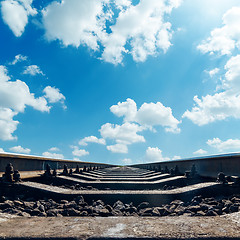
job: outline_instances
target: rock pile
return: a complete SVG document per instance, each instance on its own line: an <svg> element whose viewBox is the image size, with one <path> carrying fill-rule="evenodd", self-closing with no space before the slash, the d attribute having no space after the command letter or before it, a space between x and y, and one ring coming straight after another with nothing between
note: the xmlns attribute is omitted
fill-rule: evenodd
<svg viewBox="0 0 240 240"><path fill-rule="evenodd" d="M18 170L14 170L13 165L10 163L8 163L5 169L5 173L2 176L1 181L9 183L18 182L22 181L21 180L20 174Z"/></svg>
<svg viewBox="0 0 240 240"><path fill-rule="evenodd" d="M240 196L234 196L227 198L222 197L217 199L215 198L203 198L199 196L194 197L190 202L184 202L180 200L175 200L168 204L155 207L150 207L148 202L143 202L137 206L134 206L133 203L125 204L120 201L115 202L112 206L106 204L101 200L95 201L90 205L80 196L71 201L63 200L57 202L51 199L38 200L30 199L26 199L19 197L12 199L2 196L0 200L0 212L14 214L27 217L33 216L46 217L77 216L101 216L105 217L110 216L173 216L181 215L198 216L216 216L240 211Z"/></svg>

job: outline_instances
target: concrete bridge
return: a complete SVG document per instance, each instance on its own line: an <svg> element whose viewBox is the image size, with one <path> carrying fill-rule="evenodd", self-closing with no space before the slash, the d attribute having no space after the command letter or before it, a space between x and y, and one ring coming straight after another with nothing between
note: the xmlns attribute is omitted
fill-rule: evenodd
<svg viewBox="0 0 240 240"><path fill-rule="evenodd" d="M0 154L0 170L5 175L0 182L0 239L120 239L240 239L240 162L238 154L214 156L204 158L200 158L125 166L116 166L107 164L53 159L29 156L5 154ZM22 182L12 177L14 169L18 169L22 178Z"/></svg>

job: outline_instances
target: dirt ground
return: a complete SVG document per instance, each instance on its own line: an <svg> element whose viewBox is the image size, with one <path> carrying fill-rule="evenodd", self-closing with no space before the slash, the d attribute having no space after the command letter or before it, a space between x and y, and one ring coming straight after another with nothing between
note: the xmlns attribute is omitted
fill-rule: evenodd
<svg viewBox="0 0 240 240"><path fill-rule="evenodd" d="M240 212L238 212L222 216L208 217L192 217L185 215L181 216L165 217L157 218L159 217L50 217L46 218L42 217L33 217L27 218L4 214L0 214L0 238L4 239L9 238L70 238L81 239L96 238L137 238L141 238L184 239L196 238L201 239L212 238L216 239L221 238L227 239L229 238L240 239Z"/></svg>

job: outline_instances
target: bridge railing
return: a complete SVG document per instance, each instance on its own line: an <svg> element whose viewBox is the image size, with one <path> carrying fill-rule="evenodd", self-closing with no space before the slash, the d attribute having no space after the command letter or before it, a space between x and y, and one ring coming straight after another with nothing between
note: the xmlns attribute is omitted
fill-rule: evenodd
<svg viewBox="0 0 240 240"><path fill-rule="evenodd" d="M3 173L8 163L11 163L14 167L14 169L16 169L21 172L25 172L44 171L46 168L47 163L52 169L60 170L64 168L64 165L67 165L68 168L76 168L78 164L79 169L80 168L87 167L87 168L92 167L105 168L114 165L104 164L105 163L85 162L81 161L69 160L55 159L42 157L38 156L22 155L15 154L1 153L0 156L0 173Z"/></svg>
<svg viewBox="0 0 240 240"><path fill-rule="evenodd" d="M223 155L219 155L203 157L197 158L180 160L176 160L160 162L148 163L132 165L131 166L140 168L144 168L152 170L163 170L167 167L168 170L173 169L177 166L179 170L179 172L184 174L186 171L190 171L194 165L195 168L198 174L205 177L217 177L217 176L219 172L223 172L227 175L234 176L232 175L240 176L240 154L227 154Z"/></svg>

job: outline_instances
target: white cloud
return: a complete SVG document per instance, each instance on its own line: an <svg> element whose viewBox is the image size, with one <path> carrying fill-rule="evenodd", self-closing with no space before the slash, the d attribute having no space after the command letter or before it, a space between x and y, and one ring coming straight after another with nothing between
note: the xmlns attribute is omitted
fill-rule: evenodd
<svg viewBox="0 0 240 240"><path fill-rule="evenodd" d="M55 103L60 102L63 106L64 110L66 107L64 101L65 101L65 97L61 92L60 94L60 90L57 88L49 86L48 86L44 88L43 92L45 93L45 97L48 99L49 103Z"/></svg>
<svg viewBox="0 0 240 240"><path fill-rule="evenodd" d="M26 66L24 72L23 70L23 74L28 74L34 76L39 75L37 74L41 75L45 75L44 74L39 67L40 66L34 65L28 65L30 66Z"/></svg>
<svg viewBox="0 0 240 240"><path fill-rule="evenodd" d="M20 123L17 121L13 120L13 117L18 113L13 112L12 110L8 108L4 108L0 107L0 139L5 141L6 140L13 140L18 138L15 136L13 136L14 131L17 129L17 125Z"/></svg>
<svg viewBox="0 0 240 240"><path fill-rule="evenodd" d="M107 123L101 126L100 132L102 137L105 139L111 139L116 141L116 144L114 145L107 146L107 149L112 152L117 153L127 153L128 149L127 145L140 142L145 142L145 138L143 136L136 134L139 132L143 131L145 128L138 125L138 124L127 122L121 125L120 125Z"/></svg>
<svg viewBox="0 0 240 240"><path fill-rule="evenodd" d="M208 145L217 149L221 152L227 150L235 150L240 151L240 139L229 139L225 141L223 141L218 138L213 138L212 140L208 140L207 143Z"/></svg>
<svg viewBox="0 0 240 240"><path fill-rule="evenodd" d="M215 68L209 71L206 71L209 75L211 78L216 75L219 71L221 69L217 68Z"/></svg>
<svg viewBox="0 0 240 240"><path fill-rule="evenodd" d="M181 158L181 156L175 155L176 156L172 157L172 160L180 160Z"/></svg>
<svg viewBox="0 0 240 240"><path fill-rule="evenodd" d="M146 161L149 162L156 162L167 161L171 159L167 157L163 157L162 153L162 149L161 151L158 147L153 148L155 147L148 147L146 151Z"/></svg>
<svg viewBox="0 0 240 240"><path fill-rule="evenodd" d="M43 156L49 158L60 159L64 159L64 155L62 154L49 152L45 151L47 152L43 152L42 155Z"/></svg>
<svg viewBox="0 0 240 240"><path fill-rule="evenodd" d="M43 97L35 98L34 94L30 92L29 88L26 83L20 80L12 81L10 81L10 77L7 75L7 71L6 67L0 65L0 82L1 86L0 91L0 106L5 108L9 108L12 109L17 112L24 112L24 110L27 105L32 107L37 110L44 112L49 112L50 108L47 104L47 100Z"/></svg>
<svg viewBox="0 0 240 240"><path fill-rule="evenodd" d="M86 137L82 139L79 141L79 145L86 146L89 144L87 143L95 143L105 145L106 143L105 139L101 138L98 138L94 136L89 136L87 137Z"/></svg>
<svg viewBox="0 0 240 240"><path fill-rule="evenodd" d="M132 164L132 160L129 158L124 158L122 161L123 163L128 165L131 164Z"/></svg>
<svg viewBox="0 0 240 240"><path fill-rule="evenodd" d="M124 122L128 122L135 121L136 116L137 112L137 106L134 100L127 98L126 102L118 102L118 104L110 107L110 111L116 115L116 116L120 117L124 117Z"/></svg>
<svg viewBox="0 0 240 240"><path fill-rule="evenodd" d="M132 5L130 4L132 4L130 0L115 0L115 3L116 7L122 11L126 9Z"/></svg>
<svg viewBox="0 0 240 240"><path fill-rule="evenodd" d="M3 148L0 148L0 153L5 153L5 152Z"/></svg>
<svg viewBox="0 0 240 240"><path fill-rule="evenodd" d="M20 146L15 146L10 148L9 150L17 153L29 154L31 151L29 148L23 148L23 147L19 145Z"/></svg>
<svg viewBox="0 0 240 240"><path fill-rule="evenodd" d="M60 151L60 149L56 147L53 147L48 150L49 151L53 152L52 151L54 152L55 151Z"/></svg>
<svg viewBox="0 0 240 240"><path fill-rule="evenodd" d="M128 145L135 143L141 142L145 142L145 138L137 133L149 129L155 131L152 127L159 125L164 127L166 132L171 132L178 133L181 131L178 127L179 121L173 117L171 108L164 106L161 102L153 103L144 103L138 110L135 101L129 98L124 102L118 102L118 104L110 107L110 111L114 114L119 117L123 117L123 123L122 125L107 123L101 126L100 133L103 139L110 139L115 141L116 143L112 145L107 146L107 150L117 153L128 153Z"/></svg>
<svg viewBox="0 0 240 240"><path fill-rule="evenodd" d="M105 139L111 139L116 140L117 143L125 144L130 144L140 142L145 142L145 140L143 136L136 134L144 130L144 128L134 123L128 123L128 122L121 125L116 125L108 123L105 124L101 126L100 132L102 137Z"/></svg>
<svg viewBox="0 0 240 240"><path fill-rule="evenodd" d="M72 152L73 155L79 157L85 156L90 154L89 153L89 152L83 149L80 149L76 146L71 146L74 150Z"/></svg>
<svg viewBox="0 0 240 240"><path fill-rule="evenodd" d="M167 132L179 133L181 131L178 127L179 121L172 115L172 111L170 107L165 107L161 102L153 103L144 103L137 111L137 106L134 100L133 100L129 98L124 102L120 102L116 105L111 106L110 109L116 116L120 117L124 117L124 121L127 122L136 122L143 126L153 127L154 126L163 126Z"/></svg>
<svg viewBox="0 0 240 240"><path fill-rule="evenodd" d="M120 12L115 24L110 27L112 32L103 42L104 47L105 47L101 58L114 64L118 64L122 62L123 57L123 53L130 53L135 61L142 62L150 55L157 55L159 51L166 52L171 45L170 41L172 36L171 26L170 22L164 22L164 16L171 13L172 9L177 7L180 5L180 1L168 1L168 2L161 0L142 0L136 5L131 5L125 10ZM130 44L130 50L125 46Z"/></svg>
<svg viewBox="0 0 240 240"><path fill-rule="evenodd" d="M222 85L217 89L221 88L221 92L216 93L213 95L209 95L203 96L200 100L197 95L194 97L195 105L190 112L188 109L183 115L183 119L185 117L189 119L196 124L200 126L219 120L223 120L227 118L232 117L239 119L240 117L240 55L236 55L238 56L231 57L228 61L225 66L226 71L225 76L222 81Z"/></svg>
<svg viewBox="0 0 240 240"><path fill-rule="evenodd" d="M226 72L225 75L225 79L223 79L223 86L222 86L227 92L228 90L228 95L240 94L240 55L236 55L236 56L231 57L226 64L224 68L225 68Z"/></svg>
<svg viewBox="0 0 240 240"><path fill-rule="evenodd" d="M185 117L189 119L194 123L200 126L219 120L223 120L231 116L238 118L240 117L240 96L230 96L225 92L221 92L223 93L217 93L213 95L209 95L205 96L200 99L196 96L194 97L195 105L190 112L188 109L183 115L183 119Z"/></svg>
<svg viewBox="0 0 240 240"><path fill-rule="evenodd" d="M75 161L81 161L79 158L75 157L72 159Z"/></svg>
<svg viewBox="0 0 240 240"><path fill-rule="evenodd" d="M154 103L144 103L140 108L138 111L136 119L139 124L144 125L151 126L155 126L159 125L164 127L167 132L179 133L180 129L177 127L180 122L175 118L173 117L171 108L169 107L165 107L162 103L158 102L156 104Z"/></svg>
<svg viewBox="0 0 240 240"><path fill-rule="evenodd" d="M12 31L16 37L20 37L23 33L26 25L27 25L29 16L33 16L37 13L36 9L35 9L31 7L32 1L33 0L17 0L19 1L13 0L6 0L1 2L1 11L3 20L9 27Z"/></svg>
<svg viewBox="0 0 240 240"><path fill-rule="evenodd" d="M101 45L103 48L101 59L114 64L118 64L122 63L123 53L128 53L132 55L134 61L141 62L145 61L148 56L154 56L161 52L166 52L171 45L170 41L172 36L171 23L165 20L165 15L169 15L173 8L177 8L180 4L181 0L172 0L168 1L162 0L142 0L138 3L134 5L130 0L115 0L113 3L106 0L66 0L60 2L54 1L47 6L43 11L43 24L46 32L45 35L49 41L59 40L65 46L71 45L77 47L84 45L95 51L99 50ZM108 27L110 30L106 30Z"/></svg>
<svg viewBox="0 0 240 240"><path fill-rule="evenodd" d="M45 97L43 96L36 98L34 94L30 92L28 85L24 82L20 80L13 81L8 75L8 72L5 66L0 65L0 126L0 140L12 140L17 138L11 134L17 129L18 121L13 120L13 117L19 113L23 113L28 105L32 107L36 110L43 112L49 112L51 107L49 106L47 100L44 98L48 96L49 102L60 100L64 104L63 100L65 97L60 93L58 89L52 88L50 87L44 88L50 90L45 92ZM19 60L22 57L14 58Z"/></svg>
<svg viewBox="0 0 240 240"><path fill-rule="evenodd" d="M14 65L19 62L26 61L28 59L27 56L26 56L19 54L17 55L16 55L13 61L8 64L10 65Z"/></svg>
<svg viewBox="0 0 240 240"><path fill-rule="evenodd" d="M115 153L128 153L128 148L126 144L118 143L114 145L111 145L107 146L107 149L112 152Z"/></svg>
<svg viewBox="0 0 240 240"><path fill-rule="evenodd" d="M44 27L46 31L46 37L49 41L54 40L60 40L65 46L72 45L78 47L81 45L85 45L94 50L96 50L99 48L98 41L101 35L105 35L104 32L105 23L104 19L108 18L107 13L104 17L103 8L106 1L100 0L66 0L60 2L54 1L45 8L43 12L43 21Z"/></svg>
<svg viewBox="0 0 240 240"><path fill-rule="evenodd" d="M207 154L207 151L203 150L204 149L200 149L192 153L195 155L203 155Z"/></svg>
<svg viewBox="0 0 240 240"><path fill-rule="evenodd" d="M223 21L223 26L220 28L215 28L215 29L211 31L211 35L204 41L198 47L198 49L204 53L208 53L212 54L217 52L221 55L231 54L235 48L240 49L240 31L239 27L240 23L240 7L233 7L224 14L222 19Z"/></svg>

